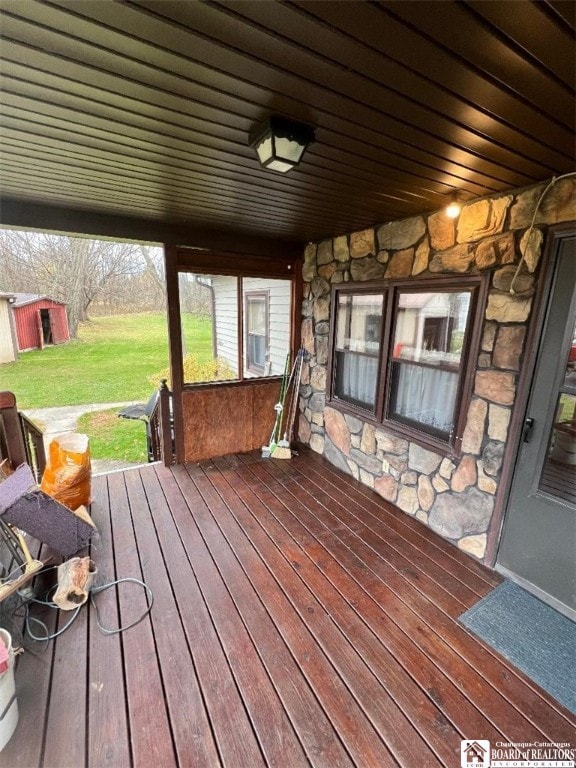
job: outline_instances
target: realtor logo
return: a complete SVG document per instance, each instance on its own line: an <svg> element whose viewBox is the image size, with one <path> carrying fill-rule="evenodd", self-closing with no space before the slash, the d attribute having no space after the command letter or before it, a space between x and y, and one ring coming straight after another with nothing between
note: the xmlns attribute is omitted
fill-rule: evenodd
<svg viewBox="0 0 576 768"><path fill-rule="evenodd" d="M487 740L461 740L461 768L490 768L490 742Z"/></svg>

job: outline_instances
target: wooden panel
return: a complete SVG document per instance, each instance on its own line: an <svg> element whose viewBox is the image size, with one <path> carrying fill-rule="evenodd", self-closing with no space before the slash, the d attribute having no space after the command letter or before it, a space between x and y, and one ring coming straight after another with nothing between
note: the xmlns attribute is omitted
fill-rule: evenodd
<svg viewBox="0 0 576 768"><path fill-rule="evenodd" d="M275 416L273 406L277 402L280 385L278 381L265 383L245 383L236 386L216 385L212 388L204 388L187 390L182 393L184 436L184 449L185 461L196 461L230 453L250 451L259 448L268 443Z"/></svg>

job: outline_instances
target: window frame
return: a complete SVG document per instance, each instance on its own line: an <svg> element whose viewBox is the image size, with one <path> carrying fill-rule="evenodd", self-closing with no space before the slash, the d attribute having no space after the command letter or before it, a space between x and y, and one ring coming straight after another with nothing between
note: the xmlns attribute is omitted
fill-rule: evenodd
<svg viewBox="0 0 576 768"><path fill-rule="evenodd" d="M380 374L382 358L382 346L384 323L387 305L385 295L383 295L382 306L382 315L380 321L380 345L377 355L372 355L348 350L350 354L375 358L377 365L376 385L374 403L374 407L370 411L343 398L339 397L335 394L336 382L336 357L338 351L348 351L338 349L336 345L338 332L337 324L338 306L338 292L356 295L369 295L381 293L380 289L373 290L374 284L367 284L361 283L362 288L358 290L347 290L342 286L340 292L335 285L332 291L332 307L336 308L333 313L329 346L330 351L329 362L331 374L330 379L330 388L327 394L329 400L332 396L336 402L341 403L362 413L369 413L375 416L378 406L378 400L380 381ZM351 323L351 312L347 324Z"/></svg>
<svg viewBox="0 0 576 768"><path fill-rule="evenodd" d="M267 361L261 366L251 361L249 357L250 351L250 347L248 340L250 334L249 327L250 323L249 310L249 302L260 298L264 303L264 324L265 330L264 334L265 346L265 358L269 354L270 336L269 319L270 321L270 300L269 291L265 290L249 290L244 292L245 339L244 343L245 355L245 370L259 374L265 374Z"/></svg>
<svg viewBox="0 0 576 768"><path fill-rule="evenodd" d="M331 305L334 309L331 319L326 400L329 405L389 431L440 454L456 456L460 454L463 435L466 424L469 404L471 400L483 326L489 279L486 273L473 275L432 277L386 281L337 284L332 287ZM392 387L393 344L398 294L404 291L415 292L471 292L470 305L462 350L459 376L454 411L454 421L452 431L447 441L428 432L390 417L389 412ZM335 393L336 342L338 297L342 293L383 293L383 311L378 362L378 372L375 407L371 411L339 398Z"/></svg>

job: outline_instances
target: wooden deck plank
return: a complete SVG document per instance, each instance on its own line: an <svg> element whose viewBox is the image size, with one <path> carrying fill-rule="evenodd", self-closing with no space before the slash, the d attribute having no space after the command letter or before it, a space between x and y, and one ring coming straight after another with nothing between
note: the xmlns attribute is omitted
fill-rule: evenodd
<svg viewBox="0 0 576 768"><path fill-rule="evenodd" d="M226 754L228 748L226 738L222 738L218 728L219 719L235 718L231 711L238 706L234 689L229 684L227 672L218 671L226 668L226 664L185 551L172 518L172 514L163 489L155 472L144 471L141 476L158 538L158 542L167 570L178 611L190 650L189 664L196 674L198 681L198 701L186 709L186 718L192 739L185 750L184 765L213 765L217 768L222 765L220 753ZM168 663L182 664L181 658L168 658ZM208 708L213 715L215 726L213 731ZM220 749L216 743L215 735L220 737Z"/></svg>
<svg viewBox="0 0 576 768"><path fill-rule="evenodd" d="M478 644L483 646L496 659L496 664L489 664L488 674L493 684L500 690L509 691L508 698L514 703L519 705L528 718L535 722L551 722L558 725L559 733L563 732L566 716L573 723L574 717L552 697L527 678L515 667L491 648L478 639ZM430 541L448 556L452 562L448 568L452 569L455 559L470 568L486 582L496 586L502 582L502 577L495 572L489 570L452 546L435 534L431 534L412 518L385 502L382 501L387 518L391 514L404 520L405 524L415 526L421 530L421 535L427 534ZM374 501L375 494L351 478L346 478L322 457L307 450L306 457L321 467L323 477L329 478L337 488L349 488L355 499L364 499L363 504L367 504L367 509L371 510L374 504L379 505L381 500ZM465 653L456 642L455 648L465 655L467 651L471 655L471 663L477 665L479 660L473 656L478 647L465 641ZM522 694L526 682L537 696ZM549 713L549 705L561 713L560 719ZM480 590L479 594L486 594L492 589ZM241 460L248 461L249 454L244 454ZM355 492L361 487L362 491L359 495ZM456 569L455 575L462 578ZM553 724L551 734L555 733ZM447 631L444 625L442 632ZM549 733L551 739L556 738ZM465 629L466 635L471 634ZM538 699L544 699L543 704Z"/></svg>
<svg viewBox="0 0 576 768"><path fill-rule="evenodd" d="M87 764L113 767L130 765L131 759L120 635L114 635L104 638L97 625L96 617L91 610L89 626L88 665L88 721ZM98 522L99 535L91 544L91 555L98 569L95 579L95 586L116 580L116 571L110 519L110 507L107 482L104 476L93 477L92 490L94 500L91 507L91 513ZM110 589L95 596L102 625L111 628L120 626L116 590Z"/></svg>
<svg viewBox="0 0 576 768"><path fill-rule="evenodd" d="M277 579L281 579L282 569L289 580L281 582L284 590L291 593L290 583L295 581L293 569L310 591L313 600L318 602L320 615L329 616L345 637L354 637L354 647L376 678L384 696L392 697L403 714L403 719L387 716L382 736L394 742L402 725L407 739L420 751L422 738L434 751L439 760L450 766L455 758L454 746L461 737L455 728L427 694L395 660L389 650L389 637L383 642L378 624L382 617L382 611L374 602L367 608L368 599L363 606L362 617L356 613L354 606L342 596L316 566L316 557L323 559L327 556L309 535L280 524L280 502L260 487L257 496L240 472L228 470L219 462L215 462L222 475L221 480L210 474L211 480L218 489L225 481L238 495L245 505L230 507L233 514ZM278 553L281 553L289 567L278 568ZM339 654L332 654L331 661L337 666L339 662ZM367 618L372 609L373 619L372 628ZM307 611L311 599L307 597ZM221 495L230 495L221 490Z"/></svg>
<svg viewBox="0 0 576 768"><path fill-rule="evenodd" d="M78 622L49 645L45 656L24 655L15 671L21 724L0 757L1 768L268 768L346 768L457 765L461 738L513 741L573 742L576 717L458 623L458 615L501 581L490 571L306 449L291 461L264 460L256 453L226 457L198 465L168 468L157 465L95 479L93 513L101 531L91 550L99 568L98 583L119 576L142 577L152 586L156 601L150 617L117 637L98 632L92 607L83 607ZM96 596L104 625L125 624L140 615L147 602L141 588L126 586Z"/></svg>
<svg viewBox="0 0 576 768"><path fill-rule="evenodd" d="M65 632L59 637L55 649L52 670L52 684L47 708L46 737L43 759L43 765L52 767L69 765L81 768L86 765L86 709L88 613L81 610L73 625L72 629ZM60 630L70 618L70 612L59 611L56 630Z"/></svg>
<svg viewBox="0 0 576 768"><path fill-rule="evenodd" d="M157 508L164 501L149 482L146 492L142 480L142 474L152 477L152 473L125 472L126 487L131 509L136 541L139 551L143 553L141 564L144 580L154 595L154 607L150 618L174 742L175 751L181 766L194 766L200 764L218 765L219 759L206 713L178 606L169 577L169 569L173 554L169 550L163 557L151 513L153 506L157 513L164 511L164 518L169 514L166 509ZM168 754L163 758L165 766L170 764L170 758ZM165 521L161 516L157 525L162 525ZM188 717L180 717L181 712L188 712ZM137 626L131 632L139 631Z"/></svg>
<svg viewBox="0 0 576 768"><path fill-rule="evenodd" d="M454 760L453 746L468 733L473 732L484 738L501 739L503 734L495 729L490 723L437 667L424 657L409 635L402 632L379 605L342 569L337 558L328 551L283 504L275 495L252 483L249 476L235 463L232 484L251 512L273 541L278 542L283 538L279 526L288 531L301 550L287 554L285 544L283 550L290 561L297 563L299 576L307 576L306 583L314 583L316 593L326 610L346 633L353 637L355 644L362 652L381 682L391 691L409 719L440 757ZM312 567L316 567L323 579L316 574L309 576Z"/></svg>
<svg viewBox="0 0 576 768"><path fill-rule="evenodd" d="M385 553L378 554L368 543L348 542L341 556L341 562L366 591L390 609L391 618L397 622L402 621L419 640L423 651L453 677L454 681L483 709L487 717L495 718L501 727L506 727L510 741L526 740L528 733L533 733L536 740L545 736L556 742L566 735L566 711L554 700L498 655L478 642L470 643L470 633L436 604L429 594L413 586L410 576L389 566ZM305 481L281 480L288 470L278 462L256 462L253 469L261 480L264 472L272 477L271 483L279 482L284 491L278 494L283 498L291 497L291 506L298 497ZM344 530L326 509L315 501L315 494L309 493L308 501L315 518L321 523L316 535L332 540L332 533ZM489 682L497 693L495 700L485 689L484 682ZM415 613L420 622L413 626ZM518 711L524 716L517 718Z"/></svg>
<svg viewBox="0 0 576 768"><path fill-rule="evenodd" d="M171 473L158 469L158 475L164 475L163 486L173 514L177 533L183 544L198 584L198 595L194 595L196 604L204 602L206 606L205 621L212 622L205 630L211 636L202 645L205 655L197 660L199 667L214 665L212 677L207 683L206 697L224 764L232 768L238 765L274 765L281 765L283 759L292 759L296 764L303 759L303 752L284 711L260 661L252 640L239 616L228 590L204 542L197 524L203 510L195 499L193 518L188 507L190 500L187 495L186 502ZM220 702L214 701L213 689L222 691ZM218 664L212 661L219 658Z"/></svg>
<svg viewBox="0 0 576 768"><path fill-rule="evenodd" d="M265 473L269 475L272 483L276 482L297 502L301 503L304 509L312 510L315 515L324 522L328 531L332 530L342 534L352 549L358 547L370 552L370 564L377 575L384 568L387 572L389 567L405 579L416 589L433 601L443 611L451 615L459 615L468 607L416 565L413 558L406 558L400 550L401 542L396 547L397 538L389 537L385 540L368 525L364 522L365 514L362 506L341 494L338 499L331 497L316 486L312 488L303 483L296 466L293 472L287 473L288 468L275 461L267 464L254 464L255 470L261 480Z"/></svg>
<svg viewBox="0 0 576 768"><path fill-rule="evenodd" d="M335 493L342 493L363 505L375 518L378 523L398 534L405 540L413 545L418 555L424 554L433 560L438 560L453 577L463 582L481 598L503 580L499 574L484 567L468 555L464 555L451 544L438 536L430 537L421 523L376 495L369 488L350 477L346 477L325 459L312 451L306 451L306 467L310 472L310 479L315 483L321 477L333 487Z"/></svg>
<svg viewBox="0 0 576 768"><path fill-rule="evenodd" d="M35 727L31 728L24 738L17 738L18 731L23 727L18 724L16 733L0 753L0 766L4 765L8 768L27 768L41 765L46 733L46 724L52 679L52 670L55 652L55 643L46 644L33 642L27 637L25 646L27 650L17 658L15 673L16 690L19 709L19 721L35 723ZM57 616L54 610L35 607L32 614L45 623L47 631L51 633L55 630ZM34 630L37 636L42 636L42 629L35 625ZM38 592L37 597L44 598L43 593ZM38 577L35 582L40 590Z"/></svg>
<svg viewBox="0 0 576 768"><path fill-rule="evenodd" d="M268 671L273 676L278 693L285 705L310 761L319 768L328 768L350 766L351 762L338 737L307 683L298 657L291 656L273 621L262 605L259 595L249 583L242 570L229 558L227 571L232 571L232 578L228 579L230 593L246 627L258 646L258 652ZM184 469L180 467L174 469L173 474L196 520L203 511L207 517L208 511L201 497ZM205 533L213 529L217 546L209 549L215 557L223 551L217 561L221 575L225 577L224 569L226 550L225 541L219 537L215 525L206 517L208 525L204 527ZM185 520L182 520L181 534L184 540L194 534ZM283 738L282 733L277 732L268 734L267 738ZM193 538L188 543L189 552L197 546ZM212 582L216 576L208 571L206 583ZM159 468L157 473L165 475L170 471ZM283 605L282 596L278 593L273 595ZM308 652L307 648L300 653L303 659ZM170 478L164 477L163 482L165 488ZM226 605L224 616L231 611Z"/></svg>
<svg viewBox="0 0 576 768"><path fill-rule="evenodd" d="M350 711L354 713L354 733L351 733L349 717L338 726L341 737L351 753L362 754L367 763L384 764L393 762L390 755L402 766L413 766L417 760L420 765L436 765L440 764L420 735L410 728L403 713L386 691L380 687L372 672L343 633L339 631L313 594L296 575L293 568L280 557L275 558L274 571L265 568L264 560L258 558L253 546L256 529L250 531L250 544L228 511L233 504L237 509L242 503L233 492L222 498L223 486L217 491L208 477L198 467L190 466L189 471L208 508L218 520L222 531L245 570L249 572L256 590L263 598L270 612L275 611L275 603L266 600L267 595L279 589L296 611L282 607L276 617L286 626L286 615L295 618L298 614L303 621L294 634L298 639L297 645L301 646L303 633L307 639L307 646L316 657L315 670L323 667L331 678L331 687L339 689L339 696L348 698ZM326 689L318 685L316 692L319 698L326 697ZM371 695L376 687L380 690L378 696ZM274 555L271 547L269 555Z"/></svg>
<svg viewBox="0 0 576 768"><path fill-rule="evenodd" d="M137 626L121 634L127 704L130 720L130 735L133 764L139 768L155 768L159 765L171 765L176 763L171 731L150 617ZM142 579L140 555L134 533L130 504L126 489L124 473L113 473L108 476L115 561L118 578L129 577ZM142 590L119 587L118 595L121 626L127 626L141 616L147 605L146 597Z"/></svg>

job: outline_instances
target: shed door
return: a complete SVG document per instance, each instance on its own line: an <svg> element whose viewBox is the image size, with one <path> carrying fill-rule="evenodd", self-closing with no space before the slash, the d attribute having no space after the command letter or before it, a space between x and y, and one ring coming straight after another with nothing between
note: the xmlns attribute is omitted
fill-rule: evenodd
<svg viewBox="0 0 576 768"><path fill-rule="evenodd" d="M558 241L553 282L526 417L524 436L518 458L498 556L497 568L567 615L576 618L576 319L576 236L568 236Z"/></svg>
<svg viewBox="0 0 576 768"><path fill-rule="evenodd" d="M68 338L66 334L65 311L64 308L54 308L49 310L51 331L52 333L52 339L54 344L58 344L66 342Z"/></svg>

